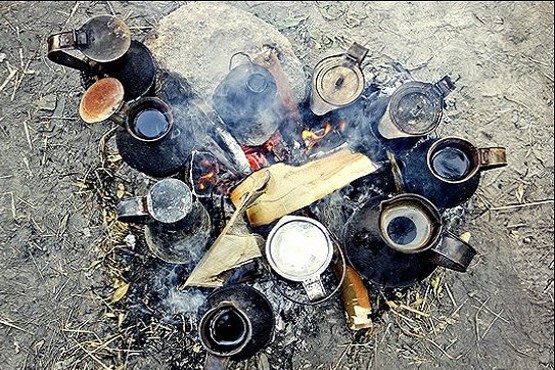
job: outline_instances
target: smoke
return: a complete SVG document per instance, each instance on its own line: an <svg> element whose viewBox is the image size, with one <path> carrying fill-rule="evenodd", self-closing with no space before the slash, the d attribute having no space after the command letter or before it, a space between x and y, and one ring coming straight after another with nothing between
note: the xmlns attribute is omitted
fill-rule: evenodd
<svg viewBox="0 0 555 370"><path fill-rule="evenodd" d="M186 271L192 268L182 265L165 265L165 267L159 270L153 277L153 283L152 290L156 300L153 304L157 314L164 320L169 322L173 322L179 319L182 314L185 317L197 314L198 310L206 298L206 294L197 289L191 288L187 288L187 290L179 290L178 286L183 282L186 275Z"/></svg>

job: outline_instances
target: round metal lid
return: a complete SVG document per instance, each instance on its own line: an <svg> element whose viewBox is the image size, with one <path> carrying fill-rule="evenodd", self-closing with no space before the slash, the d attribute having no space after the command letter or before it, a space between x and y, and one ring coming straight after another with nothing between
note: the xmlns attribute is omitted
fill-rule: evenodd
<svg viewBox="0 0 555 370"><path fill-rule="evenodd" d="M188 186L183 181L171 178L158 181L150 189L147 195L147 207L152 217L156 220L163 223L174 223L182 219L188 215L192 208L192 194Z"/></svg>
<svg viewBox="0 0 555 370"><path fill-rule="evenodd" d="M341 106L347 105L355 101L362 93L364 86L364 77L359 67L355 64L347 59L343 56L328 57L322 61L317 65L315 75L315 89L320 98L330 105Z"/></svg>
<svg viewBox="0 0 555 370"><path fill-rule="evenodd" d="M412 81L400 86L392 95L389 107L389 113L391 120L399 130L407 134L414 135L425 135L431 132L439 125L443 111L443 98L440 93L436 90L432 84L420 82Z"/></svg>
<svg viewBox="0 0 555 370"><path fill-rule="evenodd" d="M123 56L127 51L131 44L131 34L130 30L123 20L117 17L109 15L101 15L90 19L76 32L77 36L77 43L79 48L86 56L95 61L102 63L113 61Z"/></svg>
<svg viewBox="0 0 555 370"><path fill-rule="evenodd" d="M333 253L333 246L328 232L323 225L316 221L309 218L296 216L284 216L271 231L266 243L266 256L272 268L281 276L292 281L303 281L311 277L320 275L328 266L331 261Z"/></svg>
<svg viewBox="0 0 555 370"><path fill-rule="evenodd" d="M79 113L82 119L87 123L95 123L103 121L107 119L113 114L120 109L124 100L124 88L120 81L114 78L105 78L96 82L87 89L81 99L79 109Z"/></svg>

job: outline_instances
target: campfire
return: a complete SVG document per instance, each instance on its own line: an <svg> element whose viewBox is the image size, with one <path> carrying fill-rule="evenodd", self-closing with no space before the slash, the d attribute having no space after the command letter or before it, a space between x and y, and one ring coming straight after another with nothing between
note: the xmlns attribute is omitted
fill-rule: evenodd
<svg viewBox="0 0 555 370"><path fill-rule="evenodd" d="M463 138L433 136L441 121L446 98L456 87L447 75L435 83L403 81L387 91L365 77L362 65L369 51L357 42L344 52L324 58L313 68L310 96L303 102L295 101L275 48L266 47L231 69L216 89L211 102L203 101L190 91L186 80L167 71L156 72L148 47L132 39L130 31L120 18L100 15L78 29L50 36L48 57L55 62L80 70L87 84L80 106L81 117L88 123L110 120L119 126L114 135L119 153L128 166L153 178L151 186L140 196L122 199L117 208L118 220L144 228L145 255L165 263L133 268L129 293L131 316L160 317L172 324L183 325L194 317L191 334L206 350L205 369L225 369L229 360L243 360L259 352L279 336L276 320L286 301L301 307L319 305L334 299L342 300L347 326L353 330L370 329L381 308L373 301L386 290L407 288L429 277L438 266L465 273L477 251L447 227L448 210L463 206L478 188L481 172L506 165L505 148L478 148ZM82 58L66 51L77 48Z"/></svg>

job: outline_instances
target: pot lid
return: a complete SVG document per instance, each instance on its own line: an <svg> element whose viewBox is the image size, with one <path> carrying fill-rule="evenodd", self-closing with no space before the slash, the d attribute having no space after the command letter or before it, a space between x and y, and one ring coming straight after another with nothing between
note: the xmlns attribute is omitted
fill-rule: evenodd
<svg viewBox="0 0 555 370"><path fill-rule="evenodd" d="M333 253L333 246L328 233L324 226L318 222L309 218L296 216L284 216L272 230L267 240L266 247L266 254L269 262L275 272L287 279L294 281L303 281L311 277L320 275L327 267L331 261Z"/></svg>
<svg viewBox="0 0 555 370"><path fill-rule="evenodd" d="M362 72L359 67L350 60L341 55L329 57L320 62L316 68L315 77L315 86L316 92L322 100L329 104L337 106L345 106L355 101L362 93L364 86L364 78Z"/></svg>
<svg viewBox="0 0 555 370"><path fill-rule="evenodd" d="M177 179L170 178L158 181L150 189L146 198L147 206L149 212L154 219L163 223L174 223L182 219L188 215L192 207L192 193L185 183Z"/></svg>
<svg viewBox="0 0 555 370"><path fill-rule="evenodd" d="M81 99L79 109L79 113L82 119L87 123L95 123L103 121L107 119L120 109L124 100L124 88L120 81L114 78L105 78L96 82L87 89Z"/></svg>
<svg viewBox="0 0 555 370"><path fill-rule="evenodd" d="M398 129L407 134L414 135L425 135L431 132L439 125L443 111L443 95L432 84L414 81L410 81L400 86L392 95L389 108L389 114L392 121Z"/></svg>
<svg viewBox="0 0 555 370"><path fill-rule="evenodd" d="M113 61L123 56L129 48L131 43L131 31L121 18L109 15L101 15L90 19L78 30L75 31L76 41L77 46L86 56L95 61L102 63Z"/></svg>

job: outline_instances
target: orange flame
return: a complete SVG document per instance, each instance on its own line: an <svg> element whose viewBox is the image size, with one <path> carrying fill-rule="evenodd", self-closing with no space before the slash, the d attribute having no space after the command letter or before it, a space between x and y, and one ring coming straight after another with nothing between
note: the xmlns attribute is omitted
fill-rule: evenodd
<svg viewBox="0 0 555 370"><path fill-rule="evenodd" d="M214 178L216 174L215 173L214 171L210 171L210 172L199 177L198 188L200 190L205 190L207 186L205 185L208 183L214 183L215 178Z"/></svg>
<svg viewBox="0 0 555 370"><path fill-rule="evenodd" d="M207 174L200 176L199 180L207 180L211 179L215 175L214 171L212 171Z"/></svg>
<svg viewBox="0 0 555 370"><path fill-rule="evenodd" d="M344 131L346 127L346 123L345 121L341 121L339 125L339 129L342 133Z"/></svg>
<svg viewBox="0 0 555 370"><path fill-rule="evenodd" d="M313 132L309 130L303 130L302 135L301 133L303 141L319 141L321 140L331 131L332 127L330 123L326 122L324 130L322 134L318 134Z"/></svg>

